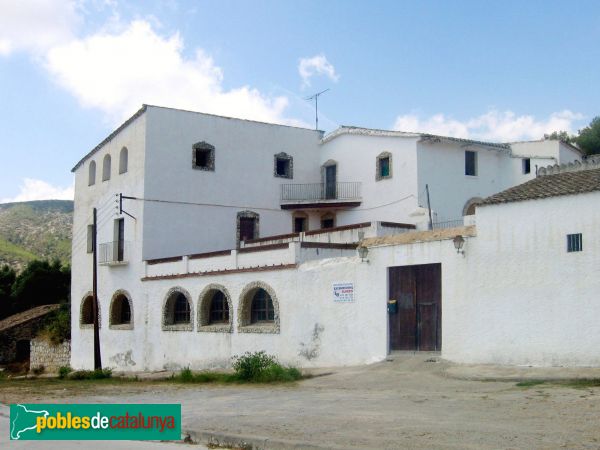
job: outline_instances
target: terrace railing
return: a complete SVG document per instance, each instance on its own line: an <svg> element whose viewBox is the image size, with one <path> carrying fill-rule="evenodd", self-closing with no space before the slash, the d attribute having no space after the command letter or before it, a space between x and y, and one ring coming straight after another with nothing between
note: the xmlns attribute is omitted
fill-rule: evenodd
<svg viewBox="0 0 600 450"><path fill-rule="evenodd" d="M281 201L285 202L296 201L313 201L336 200L357 200L361 198L361 182L338 182L336 183L320 183L298 184L285 184L281 185Z"/></svg>

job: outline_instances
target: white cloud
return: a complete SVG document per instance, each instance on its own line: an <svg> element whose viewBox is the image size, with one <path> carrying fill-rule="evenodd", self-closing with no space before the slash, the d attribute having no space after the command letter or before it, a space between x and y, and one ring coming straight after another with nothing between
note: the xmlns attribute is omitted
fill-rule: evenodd
<svg viewBox="0 0 600 450"><path fill-rule="evenodd" d="M22 186L21 184L19 194L13 198L4 198L0 200L0 203L21 202L23 201L56 199L61 200L73 200L74 196L74 187L72 186L64 188L54 186L42 180L24 178Z"/></svg>
<svg viewBox="0 0 600 450"><path fill-rule="evenodd" d="M442 114L437 114L422 120L418 115L412 114L403 115L396 118L394 129L405 131L424 132L441 135L463 138L469 138L505 142L520 140L527 140L540 139L547 133L564 130L573 133L576 129L573 123L584 118L584 115L567 110L553 113L546 119L537 119L531 115L517 115L511 111L503 111L491 110L484 114L464 121L455 120Z"/></svg>
<svg viewBox="0 0 600 450"><path fill-rule="evenodd" d="M322 75L327 77L336 83L339 79L339 75L336 73L335 68L327 59L323 53L309 58L301 58L298 67L299 74L302 78L304 87L307 87L311 85L310 79L314 76L318 75Z"/></svg>
<svg viewBox="0 0 600 450"><path fill-rule="evenodd" d="M282 96L270 97L247 85L226 91L222 86L223 70L214 63L213 59L199 48L191 59L183 55L184 43L178 32L166 38L156 33L147 20L135 20L118 32L104 31L49 49L45 66L58 83L77 98L83 106L101 109L114 121L121 120L139 108L142 103L153 104L263 121L296 124L300 122L284 118L284 111L288 105L288 99Z"/></svg>
<svg viewBox="0 0 600 450"><path fill-rule="evenodd" d="M6 56L17 50L27 50L39 53L56 44L70 39L74 31L82 21L77 11L78 5L74 0L28 0L24 1L6 0L0 0L0 55Z"/></svg>

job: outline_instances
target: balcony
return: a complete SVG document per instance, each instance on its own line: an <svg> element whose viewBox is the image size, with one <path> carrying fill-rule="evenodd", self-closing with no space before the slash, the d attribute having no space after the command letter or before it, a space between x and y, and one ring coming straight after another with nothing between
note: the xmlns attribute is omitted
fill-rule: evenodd
<svg viewBox="0 0 600 450"><path fill-rule="evenodd" d="M121 240L122 241L116 241L99 244L98 261L98 265L114 266L127 265L130 258L130 242Z"/></svg>
<svg viewBox="0 0 600 450"><path fill-rule="evenodd" d="M281 209L336 207L352 207L359 206L361 202L361 182L339 182L335 183L286 184L281 185Z"/></svg>

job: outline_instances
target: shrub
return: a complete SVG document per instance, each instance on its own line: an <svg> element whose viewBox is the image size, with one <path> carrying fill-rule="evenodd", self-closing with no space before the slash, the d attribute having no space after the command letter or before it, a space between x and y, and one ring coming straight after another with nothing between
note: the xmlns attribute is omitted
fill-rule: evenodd
<svg viewBox="0 0 600 450"><path fill-rule="evenodd" d="M94 380L112 378L112 369L108 368L104 369L96 369L92 371L86 370L75 371L69 374L68 378L72 380Z"/></svg>
<svg viewBox="0 0 600 450"><path fill-rule="evenodd" d="M260 376L262 372L270 366L276 363L275 358L272 356L268 355L263 351L253 353L247 352L241 356L235 356L233 359L233 366L236 375L239 380L248 381L257 380Z"/></svg>
<svg viewBox="0 0 600 450"><path fill-rule="evenodd" d="M194 381L194 376L192 372L189 367L188 367L181 370L179 375L178 377L179 381L184 382L190 382Z"/></svg>
<svg viewBox="0 0 600 450"><path fill-rule="evenodd" d="M71 324L70 309L70 305L67 303L63 303L60 308L54 312L46 319L45 326L41 334L47 337L55 345L59 344L66 340L70 339Z"/></svg>
<svg viewBox="0 0 600 450"><path fill-rule="evenodd" d="M67 366L63 366L59 368L58 373L58 377L61 379L63 379L67 377L72 371L71 367Z"/></svg>
<svg viewBox="0 0 600 450"><path fill-rule="evenodd" d="M233 362L233 367L235 371L235 377L240 381L260 382L264 383L273 382L288 382L297 380L302 377L301 373L296 367L285 367L279 364L274 356L268 355L263 351L252 353L248 352L239 357L234 357Z"/></svg>

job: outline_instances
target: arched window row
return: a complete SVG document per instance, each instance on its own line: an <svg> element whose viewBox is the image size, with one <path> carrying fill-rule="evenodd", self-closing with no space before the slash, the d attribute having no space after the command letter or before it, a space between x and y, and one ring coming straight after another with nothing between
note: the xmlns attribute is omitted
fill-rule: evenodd
<svg viewBox="0 0 600 450"><path fill-rule="evenodd" d="M258 281L247 285L240 294L237 304L237 330L241 333L279 333L279 304L273 289L265 283ZM197 305L197 332L233 332L234 305L228 290L220 284L210 284L203 289L198 298ZM188 291L180 287L173 287L165 295L162 308L162 329L166 331L192 331L194 327L194 303ZM134 326L133 302L129 292L118 289L111 298L109 310L109 328L115 330L132 330ZM87 293L81 301L80 314L80 328L93 328L93 298L91 293ZM99 324L101 319L100 305L98 304L98 313Z"/></svg>
<svg viewBox="0 0 600 450"><path fill-rule="evenodd" d="M106 154L102 159L102 170L101 177L102 181L107 181L111 179L111 154ZM128 172L128 151L127 147L122 147L119 153L119 160L118 173L123 174ZM93 160L88 163L88 186L96 185L96 162Z"/></svg>

